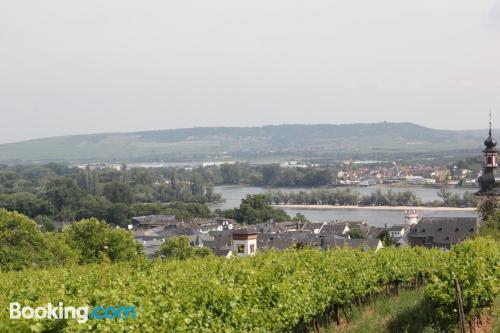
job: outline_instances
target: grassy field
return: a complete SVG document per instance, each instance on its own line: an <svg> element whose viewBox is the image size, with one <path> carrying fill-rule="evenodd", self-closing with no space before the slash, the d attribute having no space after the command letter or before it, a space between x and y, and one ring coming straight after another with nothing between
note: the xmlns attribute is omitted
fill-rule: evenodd
<svg viewBox="0 0 500 333"><path fill-rule="evenodd" d="M359 309L354 308L346 313L350 323L347 323L343 314L342 319L342 324L333 328L323 329L320 333L369 333L378 332L401 333L423 333L454 332L459 330L451 328L443 328L433 321L432 310L425 302L422 290L413 290L409 291L402 291L398 297L385 297L381 298L374 303ZM488 313L483 320L484 324L483 327L477 329L475 333L500 333L500 295L497 299L495 308Z"/></svg>

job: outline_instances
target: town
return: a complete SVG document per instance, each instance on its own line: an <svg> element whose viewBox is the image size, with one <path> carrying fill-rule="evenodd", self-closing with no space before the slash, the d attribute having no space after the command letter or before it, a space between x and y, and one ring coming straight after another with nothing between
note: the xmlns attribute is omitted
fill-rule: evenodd
<svg viewBox="0 0 500 333"><path fill-rule="evenodd" d="M258 251L264 251L269 249L284 250L289 248L318 247L325 249L333 247L343 247L358 248L364 250L378 250L384 246L384 242L396 246L417 246L436 247L449 249L452 245L478 234L479 220L474 217L419 217L416 211L406 211L404 224L396 225L386 228L371 226L364 221L301 222L300 221L270 222L243 227L234 220L222 218L212 219L196 219L188 221L179 221L174 216L158 215L134 217L129 228L133 233L136 240L144 246L146 254L150 257L154 256L164 242L173 237L188 237L191 246L208 248L216 255L225 257L253 255Z"/></svg>
<svg viewBox="0 0 500 333"><path fill-rule="evenodd" d="M146 254L150 257L154 257L165 242L174 237L184 237L188 239L190 246L209 249L216 255L225 257L254 255L257 251L280 250L291 248L317 247L324 249L335 247L345 247L376 251L388 245L393 245L398 247L415 246L449 249L453 245L479 234L479 219L475 217L448 217L444 216L420 217L416 210L405 211L403 223L384 228L371 226L365 221L340 221L336 220L319 222L301 221L288 221L276 222L272 220L243 226L233 219L224 218L206 219L197 218L186 221L178 220L175 215L154 215L133 217L128 227L132 232L136 240L144 246ZM480 188L478 194L488 195L497 186L496 178L491 176L497 166L497 155L496 144L490 129L489 136L485 141L484 160L484 172L479 175ZM467 170L459 170L454 176L464 180L471 172ZM442 183L452 178L446 170L438 174ZM421 176L407 176L410 172L407 168L407 175L404 180L427 180ZM353 180L352 160L349 164L349 181ZM372 176L375 172L362 169L359 174L368 173ZM432 169L424 168L426 173L437 174ZM384 175L391 174L388 169L384 169ZM339 178L344 177L344 173L340 171ZM386 178L377 173L376 178ZM299 167L293 164L287 167Z"/></svg>

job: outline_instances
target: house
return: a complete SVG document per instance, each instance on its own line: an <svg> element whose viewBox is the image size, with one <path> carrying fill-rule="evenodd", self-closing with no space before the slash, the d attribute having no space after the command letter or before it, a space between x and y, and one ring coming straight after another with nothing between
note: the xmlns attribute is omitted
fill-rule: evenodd
<svg viewBox="0 0 500 333"><path fill-rule="evenodd" d="M302 223L295 221L286 221L284 222L280 222L276 223L278 229L285 231L283 232L298 231L300 230L300 224Z"/></svg>
<svg viewBox="0 0 500 333"><path fill-rule="evenodd" d="M137 238L136 240L144 246L144 250L146 255L148 258L152 258L156 252L160 249L161 245L164 243L164 239L160 238L159 239L155 238Z"/></svg>
<svg viewBox="0 0 500 333"><path fill-rule="evenodd" d="M211 231L221 231L223 230L223 226L218 221L211 219L196 219L188 222L194 230L198 231L198 232L207 234Z"/></svg>
<svg viewBox="0 0 500 333"><path fill-rule="evenodd" d="M479 226L479 220L475 217L423 217L418 224L410 227L408 234L408 243L412 246L421 246L432 247L449 248L453 245L477 234Z"/></svg>
<svg viewBox="0 0 500 333"><path fill-rule="evenodd" d="M238 226L238 224L235 219L221 218L217 218L216 221L221 225L223 230L231 230L236 229L234 228Z"/></svg>
<svg viewBox="0 0 500 333"><path fill-rule="evenodd" d="M166 226L173 225L179 223L176 219L175 215L147 215L149 216L144 216L132 217L132 222L133 228L151 228L161 226Z"/></svg>
<svg viewBox="0 0 500 333"><path fill-rule="evenodd" d="M210 236L209 234L197 232L197 233L188 236L189 240L191 245L195 247L203 247L205 244L205 242L209 242L214 240L214 237Z"/></svg>
<svg viewBox="0 0 500 333"><path fill-rule="evenodd" d="M280 250L285 250L291 247L295 247L297 243L294 238L290 235L286 234L264 233L260 233L257 235L257 239L259 251L263 251L271 249Z"/></svg>
<svg viewBox="0 0 500 333"><path fill-rule="evenodd" d="M392 225L388 230L390 237L396 238L400 238L404 236L405 234L405 229L406 229L405 225Z"/></svg>
<svg viewBox="0 0 500 333"><path fill-rule="evenodd" d="M217 242L217 244L230 245L232 244L232 239L233 231L231 230L224 230L222 231L213 231L209 232L209 235L213 237L213 240Z"/></svg>
<svg viewBox="0 0 500 333"><path fill-rule="evenodd" d="M347 224L348 223L341 222L338 222L334 223L329 223L323 226L323 227L320 232L323 235L345 235L349 232L349 228Z"/></svg>
<svg viewBox="0 0 500 333"><path fill-rule="evenodd" d="M378 239L379 236L381 232L385 230L387 228L382 227L372 226L370 226L367 234L367 238L370 239Z"/></svg>
<svg viewBox="0 0 500 333"><path fill-rule="evenodd" d="M322 230L322 228L327 224L324 222L308 222L306 223L305 223L301 230L303 232L307 232L315 234L320 234Z"/></svg>

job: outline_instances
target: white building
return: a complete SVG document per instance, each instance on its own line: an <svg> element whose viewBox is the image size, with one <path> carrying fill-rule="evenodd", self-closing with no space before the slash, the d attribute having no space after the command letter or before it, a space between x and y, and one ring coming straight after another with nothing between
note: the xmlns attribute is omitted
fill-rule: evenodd
<svg viewBox="0 0 500 333"><path fill-rule="evenodd" d="M233 250L232 251L234 255L239 256L245 256L254 255L257 250L257 237L258 233L256 230L245 228L233 231L233 243L232 241Z"/></svg>
<svg viewBox="0 0 500 333"><path fill-rule="evenodd" d="M403 225L394 225L389 228L389 235L392 237L397 238L401 238L404 236L405 232L405 226Z"/></svg>
<svg viewBox="0 0 500 333"><path fill-rule="evenodd" d="M404 220L404 224L407 225L414 225L418 223L419 219L419 215L416 210L412 210L408 211L405 211Z"/></svg>

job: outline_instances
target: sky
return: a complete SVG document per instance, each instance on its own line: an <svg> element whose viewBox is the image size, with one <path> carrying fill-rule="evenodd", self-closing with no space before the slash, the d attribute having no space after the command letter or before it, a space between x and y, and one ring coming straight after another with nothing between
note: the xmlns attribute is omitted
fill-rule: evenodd
<svg viewBox="0 0 500 333"><path fill-rule="evenodd" d="M254 0L250 1L234 0L104 0L71 1L65 0L17 0L0 2L0 143L50 136L85 133L138 131L203 126L252 126L268 124L303 123L412 122L435 128L450 129L474 129L487 127L489 110L500 128L500 0Z"/></svg>

